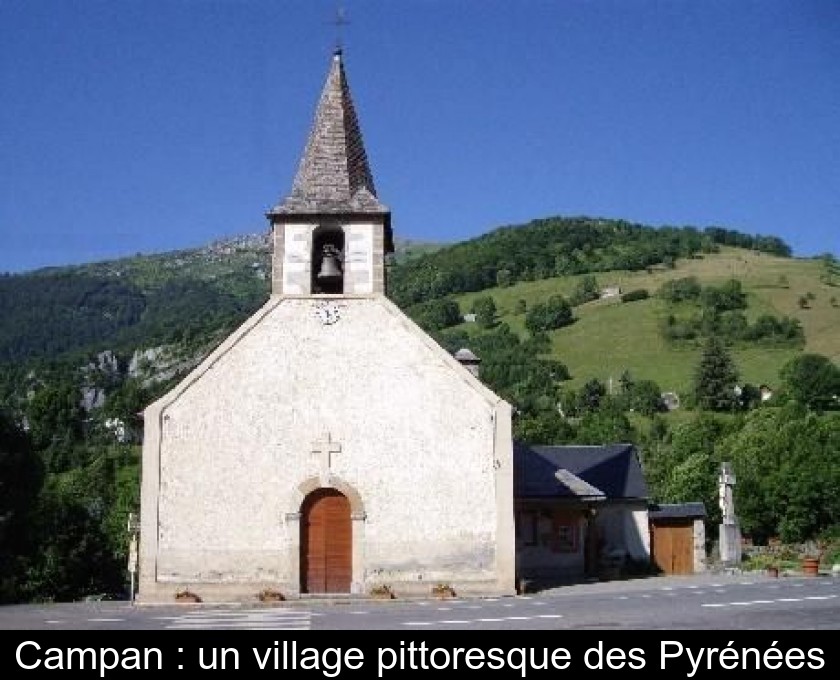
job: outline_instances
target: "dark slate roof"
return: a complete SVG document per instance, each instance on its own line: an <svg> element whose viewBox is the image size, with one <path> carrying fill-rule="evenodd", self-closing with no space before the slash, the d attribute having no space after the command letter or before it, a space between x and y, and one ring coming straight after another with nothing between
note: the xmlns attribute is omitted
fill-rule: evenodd
<svg viewBox="0 0 840 680"><path fill-rule="evenodd" d="M706 517L705 505L701 502L688 502L676 504L654 504L649 507L649 517L653 519L692 518L701 518Z"/></svg>
<svg viewBox="0 0 840 680"><path fill-rule="evenodd" d="M571 484L564 484L557 475L558 471L565 470L602 493L608 499L643 499L649 496L635 446L631 444L619 444L600 446L532 446L514 441L514 498L581 498Z"/></svg>
<svg viewBox="0 0 840 680"><path fill-rule="evenodd" d="M306 214L376 214L389 215L389 209L378 200L361 133L346 76L340 51L336 51L317 108L313 125L293 183L291 194L271 210L272 215Z"/></svg>

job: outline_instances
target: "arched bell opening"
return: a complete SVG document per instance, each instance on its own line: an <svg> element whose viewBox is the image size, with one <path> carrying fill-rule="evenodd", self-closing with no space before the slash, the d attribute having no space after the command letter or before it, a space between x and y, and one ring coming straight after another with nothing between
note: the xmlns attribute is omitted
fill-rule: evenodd
<svg viewBox="0 0 840 680"><path fill-rule="evenodd" d="M312 276L311 289L314 294L342 294L344 290L344 261L345 239L343 230L336 226L321 226L314 231L312 242L313 246L312 257Z"/></svg>

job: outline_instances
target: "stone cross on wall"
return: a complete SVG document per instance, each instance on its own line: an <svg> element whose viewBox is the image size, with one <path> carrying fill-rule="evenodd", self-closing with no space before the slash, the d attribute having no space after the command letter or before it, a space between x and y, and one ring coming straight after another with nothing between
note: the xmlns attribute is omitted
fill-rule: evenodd
<svg viewBox="0 0 840 680"><path fill-rule="evenodd" d="M320 457L320 472L322 476L328 475L330 471L332 462L332 455L341 452L341 445L337 442L331 440L331 436L328 432L323 435L321 439L316 441L312 445L312 454Z"/></svg>
<svg viewBox="0 0 840 680"><path fill-rule="evenodd" d="M735 524L736 522L734 505L733 488L736 482L735 474L732 471L730 463L725 462L721 464L721 472L719 478L719 506L722 512L722 524Z"/></svg>

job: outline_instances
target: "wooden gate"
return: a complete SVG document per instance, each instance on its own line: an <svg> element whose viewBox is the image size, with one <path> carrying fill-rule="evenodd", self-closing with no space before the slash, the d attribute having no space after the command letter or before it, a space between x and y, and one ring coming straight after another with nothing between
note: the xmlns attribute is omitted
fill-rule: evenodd
<svg viewBox="0 0 840 680"><path fill-rule="evenodd" d="M652 526L652 544L654 560L657 566L666 574L694 574L694 545L693 520L674 520L668 521L658 520Z"/></svg>
<svg viewBox="0 0 840 680"><path fill-rule="evenodd" d="M352 526L349 500L336 489L322 488L311 493L304 501L301 511L301 554L300 559L301 593L346 593L350 591L352 572Z"/></svg>

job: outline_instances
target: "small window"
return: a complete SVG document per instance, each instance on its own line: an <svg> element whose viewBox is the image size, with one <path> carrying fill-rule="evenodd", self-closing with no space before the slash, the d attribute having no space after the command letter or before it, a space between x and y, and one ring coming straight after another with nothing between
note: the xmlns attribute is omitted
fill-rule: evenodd
<svg viewBox="0 0 840 680"><path fill-rule="evenodd" d="M517 534L520 541L527 546L534 546L538 544L538 517L537 513L529 512L519 512L517 515Z"/></svg>
<svg viewBox="0 0 840 680"><path fill-rule="evenodd" d="M555 539L555 548L557 552L578 552L578 526L573 523L561 523L556 526Z"/></svg>

